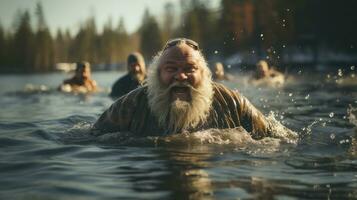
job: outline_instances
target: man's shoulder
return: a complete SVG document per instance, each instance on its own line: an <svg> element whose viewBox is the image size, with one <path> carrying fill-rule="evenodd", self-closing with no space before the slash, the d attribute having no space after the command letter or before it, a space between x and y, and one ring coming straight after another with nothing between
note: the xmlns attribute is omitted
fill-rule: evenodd
<svg viewBox="0 0 357 200"><path fill-rule="evenodd" d="M115 97L120 97L126 94L137 87L137 85L135 84L133 84L131 77L128 73L120 78L113 84L112 89L110 96Z"/></svg>
<svg viewBox="0 0 357 200"><path fill-rule="evenodd" d="M130 75L128 74L126 74L122 76L115 82L118 83L126 82L130 81Z"/></svg>
<svg viewBox="0 0 357 200"><path fill-rule="evenodd" d="M215 93L219 92L220 93L238 93L238 91L237 90L233 90L229 88L221 83L215 82L213 82L213 88Z"/></svg>
<svg viewBox="0 0 357 200"><path fill-rule="evenodd" d="M140 101L147 98L147 86L143 86L135 89L120 97L117 101L118 102L133 102Z"/></svg>
<svg viewBox="0 0 357 200"><path fill-rule="evenodd" d="M227 102L234 102L239 101L240 98L241 100L242 95L237 91L239 90L233 90L224 85L223 84L214 82L213 84L214 96L214 100L217 101L217 100L222 103Z"/></svg>

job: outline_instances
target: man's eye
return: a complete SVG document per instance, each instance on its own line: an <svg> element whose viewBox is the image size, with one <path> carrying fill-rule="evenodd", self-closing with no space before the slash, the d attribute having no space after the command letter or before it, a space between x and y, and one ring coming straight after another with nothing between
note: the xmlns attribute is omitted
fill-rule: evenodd
<svg viewBox="0 0 357 200"><path fill-rule="evenodd" d="M168 72L175 72L177 70L175 68L171 67L167 67L166 70Z"/></svg>
<svg viewBox="0 0 357 200"><path fill-rule="evenodd" d="M196 68L190 67L192 68L187 68L186 67L185 72L190 73L192 73L196 71Z"/></svg>

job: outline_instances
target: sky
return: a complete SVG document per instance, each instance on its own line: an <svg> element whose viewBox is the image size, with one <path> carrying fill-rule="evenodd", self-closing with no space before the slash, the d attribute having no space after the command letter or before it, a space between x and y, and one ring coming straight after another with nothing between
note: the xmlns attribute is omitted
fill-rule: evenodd
<svg viewBox="0 0 357 200"><path fill-rule="evenodd" d="M118 24L120 17L124 17L125 27L129 33L135 32L141 23L145 8L149 8L151 14L154 14L160 21L160 16L162 16L164 5L169 2L173 3L178 13L179 11L180 0L0 0L0 24L7 29L13 26L16 13L20 10L28 10L34 15L36 3L41 1L44 11L47 24L50 28L52 33L55 33L58 28L64 29L69 28L72 33L76 33L79 27L80 23L85 21L90 16L94 16L97 25L99 31L111 16L114 27ZM219 0L213 0L212 5L218 4Z"/></svg>

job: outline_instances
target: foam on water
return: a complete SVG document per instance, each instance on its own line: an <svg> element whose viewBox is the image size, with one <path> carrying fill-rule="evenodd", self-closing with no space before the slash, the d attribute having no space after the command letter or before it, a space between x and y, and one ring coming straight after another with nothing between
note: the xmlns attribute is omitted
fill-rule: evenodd
<svg viewBox="0 0 357 200"><path fill-rule="evenodd" d="M102 135L96 136L96 134L91 131L91 123L84 122L76 123L63 134L62 142L67 143L75 143L79 144L88 143L93 143L103 145L111 145L116 146L120 145L139 146L153 146L157 147L164 146L196 146L209 145L227 147L237 147L240 149L247 149L251 152L273 152L279 150L280 146L285 144L296 145L299 139L299 135L295 132L287 128L275 119L273 112L268 117L272 124L272 136L257 140L253 139L249 133L241 127L230 129L210 129L191 133L187 132L165 136L145 136L147 137L135 136L129 132L119 132L107 133Z"/></svg>

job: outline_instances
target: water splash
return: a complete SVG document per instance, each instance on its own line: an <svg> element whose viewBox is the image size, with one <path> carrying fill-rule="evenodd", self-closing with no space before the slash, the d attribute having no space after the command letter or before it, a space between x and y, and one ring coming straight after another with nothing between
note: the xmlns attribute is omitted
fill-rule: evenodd
<svg viewBox="0 0 357 200"><path fill-rule="evenodd" d="M278 138L283 142L292 144L296 144L298 140L299 136L299 134L289 129L281 124L275 117L275 113L272 111L271 111L268 116L267 118L271 123L272 135L273 133L272 137L277 138Z"/></svg>
<svg viewBox="0 0 357 200"><path fill-rule="evenodd" d="M73 125L73 126L64 132L60 140L65 143L84 143L93 142L95 137L91 134L91 129L92 125L90 123L86 122L80 122Z"/></svg>
<svg viewBox="0 0 357 200"><path fill-rule="evenodd" d="M217 147L228 147L239 148L240 150L244 149L249 153L253 154L260 153L269 153L279 151L281 146L285 144L297 144L297 134L278 123L273 125L275 131L273 137L268 137L258 140L253 139L247 131L241 127L230 129L211 129L190 133L188 132L166 136L155 136L139 137L127 132L107 133L96 138L96 142L103 144L116 145L150 146L161 147L178 147L182 146L186 147L195 148L210 145ZM288 137L292 137L293 134L293 138L286 138Z"/></svg>
<svg viewBox="0 0 357 200"><path fill-rule="evenodd" d="M302 129L304 132L303 136L302 134L303 137L308 136L312 134L312 127L318 123L318 121L314 121L306 127L303 127Z"/></svg>
<svg viewBox="0 0 357 200"><path fill-rule="evenodd" d="M329 112L329 117L332 118L334 117L334 113L332 111L330 114Z"/></svg>
<svg viewBox="0 0 357 200"><path fill-rule="evenodd" d="M49 92L50 90L50 88L48 86L44 85L27 84L26 84L23 89L23 92L28 93L40 93Z"/></svg>

